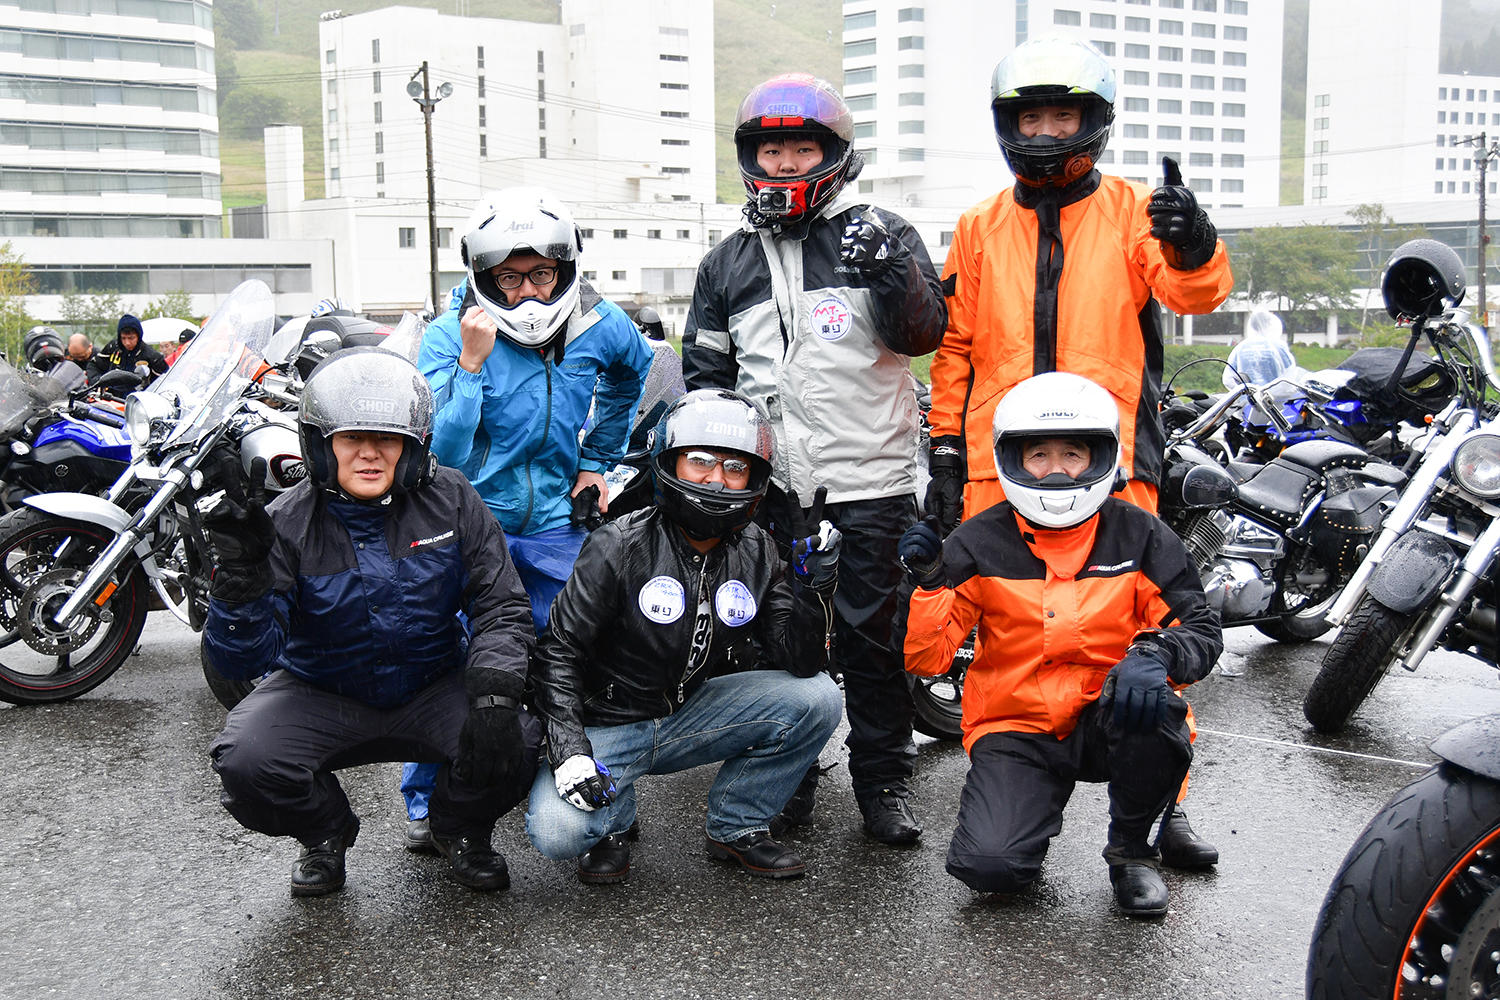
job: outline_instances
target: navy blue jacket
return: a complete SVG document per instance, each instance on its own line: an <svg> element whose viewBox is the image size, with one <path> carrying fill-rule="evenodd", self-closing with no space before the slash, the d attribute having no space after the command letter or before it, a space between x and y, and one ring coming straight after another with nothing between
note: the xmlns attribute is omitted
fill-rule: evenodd
<svg viewBox="0 0 1500 1000"><path fill-rule="evenodd" d="M245 679L279 667L320 688L382 708L399 706L448 670L465 669L468 692L521 698L534 636L529 602L508 553L502 531L473 487L456 471L440 467L433 483L382 504L362 504L340 499L304 481L269 505L277 535L270 558L274 584L269 593L240 605L212 599L204 631L204 649L214 667L229 678ZM465 631L456 614L466 613L472 636L465 651Z"/></svg>

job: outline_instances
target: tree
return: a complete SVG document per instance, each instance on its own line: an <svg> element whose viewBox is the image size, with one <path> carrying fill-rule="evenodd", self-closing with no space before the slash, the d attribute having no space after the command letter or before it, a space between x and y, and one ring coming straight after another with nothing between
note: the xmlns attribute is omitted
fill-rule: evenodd
<svg viewBox="0 0 1500 1000"><path fill-rule="evenodd" d="M1418 226L1397 227L1393 219L1386 214L1381 203L1360 204L1346 213L1359 224L1358 238L1362 262L1369 275L1361 305L1359 325L1363 334L1369 324L1370 300L1375 291L1386 260L1395 248L1405 242L1426 235L1425 228Z"/></svg>
<svg viewBox="0 0 1500 1000"><path fill-rule="evenodd" d="M190 320L192 315L192 306L190 293L182 290L173 290L150 302L138 316L143 320L159 317L169 317Z"/></svg>
<svg viewBox="0 0 1500 1000"><path fill-rule="evenodd" d="M214 22L217 36L228 39L238 50L251 50L258 48L264 35L264 20L260 8L251 0L218 0L214 5Z"/></svg>
<svg viewBox="0 0 1500 1000"><path fill-rule="evenodd" d="M25 297L35 292L35 278L21 256L13 250L12 244L8 241L0 245L0 350L9 358L19 358L21 340L25 331L37 323L26 310Z"/></svg>
<svg viewBox="0 0 1500 1000"><path fill-rule="evenodd" d="M257 87L241 86L220 103L220 122L222 130L241 138L260 139L266 126L271 123L290 120L289 102L286 97L271 90Z"/></svg>
<svg viewBox="0 0 1500 1000"><path fill-rule="evenodd" d="M1310 225L1264 227L1242 233L1236 238L1233 250L1234 267L1239 286L1254 300L1268 296L1276 298L1278 311L1313 310L1322 316L1350 306L1357 280L1354 273L1358 258L1354 236L1331 227Z"/></svg>
<svg viewBox="0 0 1500 1000"><path fill-rule="evenodd" d="M70 333L84 333L97 344L107 343L115 337L119 319L124 312L123 302L117 293L107 292L92 294L88 292L71 292L63 294L61 305L64 323L69 327Z"/></svg>

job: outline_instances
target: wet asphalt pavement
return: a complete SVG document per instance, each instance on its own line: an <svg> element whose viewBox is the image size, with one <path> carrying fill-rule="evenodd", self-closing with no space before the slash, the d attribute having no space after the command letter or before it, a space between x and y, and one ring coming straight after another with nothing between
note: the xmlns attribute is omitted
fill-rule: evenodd
<svg viewBox="0 0 1500 1000"><path fill-rule="evenodd" d="M1491 670L1467 658L1438 653L1417 673L1386 678L1343 736L1319 738L1302 721L1300 705L1324 646L1280 647L1247 628L1232 630L1220 669L1192 690L1201 732L1188 804L1195 827L1220 847L1224 858L1212 873L1167 873L1172 909L1159 923L1133 921L1114 913L1101 849L1106 819L1102 787L1079 786L1038 886L1013 900L977 896L943 871L966 761L958 746L923 741L913 803L927 833L915 850L885 848L864 840L843 765L827 775L812 828L795 842L812 868L804 880L776 884L749 878L703 853L702 802L712 775L705 769L641 783L642 834L627 885L585 888L567 864L547 862L528 847L518 813L503 818L495 842L509 857L513 886L499 895L472 894L444 878L444 861L406 852L396 764L342 773L363 825L342 894L294 901L286 887L297 845L244 831L221 809L205 750L224 715L202 682L194 635L163 613L153 613L141 649L114 678L80 700L46 707L0 707L0 785L10 849L0 854L0 997L680 997L685 998L886 997L1300 997L1310 928L1333 870L1369 816L1430 757L1426 743L1449 725L1500 710L1500 686ZM825 764L843 758L836 742L823 752Z"/></svg>

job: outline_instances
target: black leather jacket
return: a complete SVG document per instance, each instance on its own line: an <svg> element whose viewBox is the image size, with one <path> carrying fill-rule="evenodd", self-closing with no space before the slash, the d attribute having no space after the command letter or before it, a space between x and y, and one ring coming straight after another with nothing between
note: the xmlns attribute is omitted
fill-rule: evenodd
<svg viewBox="0 0 1500 1000"><path fill-rule="evenodd" d="M807 678L825 668L827 620L821 598L793 582L769 535L754 523L701 556L687 542L678 528L653 507L628 515L593 532L583 546L569 579L551 607L549 627L539 646L533 668L533 705L547 724L549 757L554 767L575 754L593 755L583 727L616 725L669 716L687 702L708 678L751 669L780 669ZM712 607L707 653L698 668L692 668L690 654L700 594Z"/></svg>

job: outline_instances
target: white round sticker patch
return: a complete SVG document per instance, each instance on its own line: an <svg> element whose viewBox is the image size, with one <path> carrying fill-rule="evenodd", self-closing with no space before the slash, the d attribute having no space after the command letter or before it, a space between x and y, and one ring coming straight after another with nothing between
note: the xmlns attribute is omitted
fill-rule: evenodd
<svg viewBox="0 0 1500 1000"><path fill-rule="evenodd" d="M642 613L651 621L661 624L673 623L683 615L685 608L685 593L682 584L677 580L668 576L658 576L645 583L638 594L638 605Z"/></svg>
<svg viewBox="0 0 1500 1000"><path fill-rule="evenodd" d="M756 613L757 607L754 597L747 586L737 580L730 580L719 587L715 594L715 609L720 620L730 627L739 627L751 621Z"/></svg>
<svg viewBox="0 0 1500 1000"><path fill-rule="evenodd" d="M836 341L848 332L852 324L852 314L848 305L841 299L835 296L829 296L820 301L814 308L811 315L812 328L819 338L829 341Z"/></svg>

